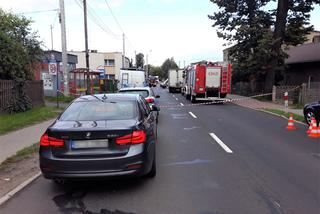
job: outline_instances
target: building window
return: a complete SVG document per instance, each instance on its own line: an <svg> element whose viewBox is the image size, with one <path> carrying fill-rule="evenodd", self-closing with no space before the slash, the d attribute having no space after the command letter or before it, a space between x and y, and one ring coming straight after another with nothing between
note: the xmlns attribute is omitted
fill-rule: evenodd
<svg viewBox="0 0 320 214"><path fill-rule="evenodd" d="M105 61L105 66L115 66L115 60L113 59L107 59L103 60Z"/></svg>

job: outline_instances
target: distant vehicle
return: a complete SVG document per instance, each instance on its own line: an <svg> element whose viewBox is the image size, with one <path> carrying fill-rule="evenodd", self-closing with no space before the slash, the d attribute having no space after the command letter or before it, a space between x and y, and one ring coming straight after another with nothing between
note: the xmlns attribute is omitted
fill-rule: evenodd
<svg viewBox="0 0 320 214"><path fill-rule="evenodd" d="M157 85L157 78L154 76L149 76L148 80L149 86L150 87L156 87Z"/></svg>
<svg viewBox="0 0 320 214"><path fill-rule="evenodd" d="M169 73L168 84L169 89L169 93L177 92L181 92L181 90L183 79L183 70L181 69L172 69L167 73Z"/></svg>
<svg viewBox="0 0 320 214"><path fill-rule="evenodd" d="M160 82L160 87L165 88L167 87L168 83L168 79L166 79L166 80L161 83Z"/></svg>
<svg viewBox="0 0 320 214"><path fill-rule="evenodd" d="M157 137L157 130L156 119L151 112L158 110L155 106L151 109L145 99L141 95L123 94L100 94L83 96L76 99L43 134L40 140L40 146L39 155L41 172L45 178L54 180L58 183L61 183L67 179L101 178L135 176L143 176L154 177L156 173L155 145Z"/></svg>
<svg viewBox="0 0 320 214"><path fill-rule="evenodd" d="M156 113L156 120L158 123L158 120L160 108L159 108L157 99L160 98L160 95L155 95L153 89L149 87L137 87L133 88L123 88L119 90L119 93L134 94L138 94L142 96L147 102L150 106L151 109L153 105L157 106L158 110Z"/></svg>
<svg viewBox="0 0 320 214"><path fill-rule="evenodd" d="M316 102L315 102L305 105L304 110L303 110L306 123L309 124L311 123L312 118L315 118L317 122L318 127L319 126L320 120L320 101Z"/></svg>
<svg viewBox="0 0 320 214"><path fill-rule="evenodd" d="M191 100L191 102L195 102L197 100L217 100L226 98L227 94L230 93L231 87L231 64L226 64L214 63L203 61L190 65L184 72L184 81L182 93L186 96L186 98Z"/></svg>
<svg viewBox="0 0 320 214"><path fill-rule="evenodd" d="M118 88L133 87L143 87L146 85L145 72L141 70L134 70L126 69L122 69L120 70L119 79L119 84Z"/></svg>

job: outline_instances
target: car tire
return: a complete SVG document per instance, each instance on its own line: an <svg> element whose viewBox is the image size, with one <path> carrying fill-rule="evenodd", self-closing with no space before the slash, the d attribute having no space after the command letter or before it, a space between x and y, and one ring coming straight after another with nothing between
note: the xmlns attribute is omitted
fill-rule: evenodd
<svg viewBox="0 0 320 214"><path fill-rule="evenodd" d="M186 99L189 100L190 100L191 97L190 94L186 94Z"/></svg>
<svg viewBox="0 0 320 214"><path fill-rule="evenodd" d="M308 125L310 125L311 120L310 119L310 118L312 114L315 119L315 115L314 113L310 108L308 111L307 109L305 116L305 120Z"/></svg>
<svg viewBox="0 0 320 214"><path fill-rule="evenodd" d="M193 95L191 95L191 103L195 103L196 101L196 97Z"/></svg>
<svg viewBox="0 0 320 214"><path fill-rule="evenodd" d="M156 175L156 156L154 156L154 161L153 159L152 167L150 171L150 173L149 171L146 175L147 178L154 178Z"/></svg>

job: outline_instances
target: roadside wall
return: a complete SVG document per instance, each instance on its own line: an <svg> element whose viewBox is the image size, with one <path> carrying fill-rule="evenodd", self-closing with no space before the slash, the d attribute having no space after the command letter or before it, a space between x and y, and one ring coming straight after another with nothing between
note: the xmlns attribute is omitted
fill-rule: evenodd
<svg viewBox="0 0 320 214"><path fill-rule="evenodd" d="M43 106L44 104L43 82L42 80L36 81L27 81L25 92L31 100L33 106ZM13 91L14 81L10 80L0 80L0 112L2 112L2 109L7 106L7 105L9 101L12 96Z"/></svg>

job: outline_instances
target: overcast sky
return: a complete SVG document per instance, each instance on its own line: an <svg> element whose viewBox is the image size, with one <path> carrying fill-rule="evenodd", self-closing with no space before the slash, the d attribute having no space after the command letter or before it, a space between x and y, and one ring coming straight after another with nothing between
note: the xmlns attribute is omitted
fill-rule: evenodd
<svg viewBox="0 0 320 214"><path fill-rule="evenodd" d="M224 41L217 37L215 29L211 27L212 21L208 19L207 15L219 9L208 0L108 0L114 14L121 26L126 36L126 55L130 58L134 58L134 51L141 52L148 55L150 64L161 65L166 58L174 57L177 63L180 61L182 67L184 62L188 63L192 61L205 59L214 61L222 60L222 53ZM0 7L6 10L10 10L15 13L22 13L33 20L32 28L38 32L41 40L43 41L46 47L51 49L50 25L54 25L53 32L53 45L55 50L61 50L61 43L59 19L56 11L45 12L41 13L25 13L43 10L53 10L59 8L59 0L0 0ZM97 50L101 52L117 51L122 52L122 31L114 19L107 6L105 0L87 0L89 9L88 25L89 31L89 49ZM67 49L80 51L84 50L83 10L81 4L82 0L65 0L66 21L67 33ZM311 22L315 27L316 30L320 30L320 8L318 6L311 14Z"/></svg>

